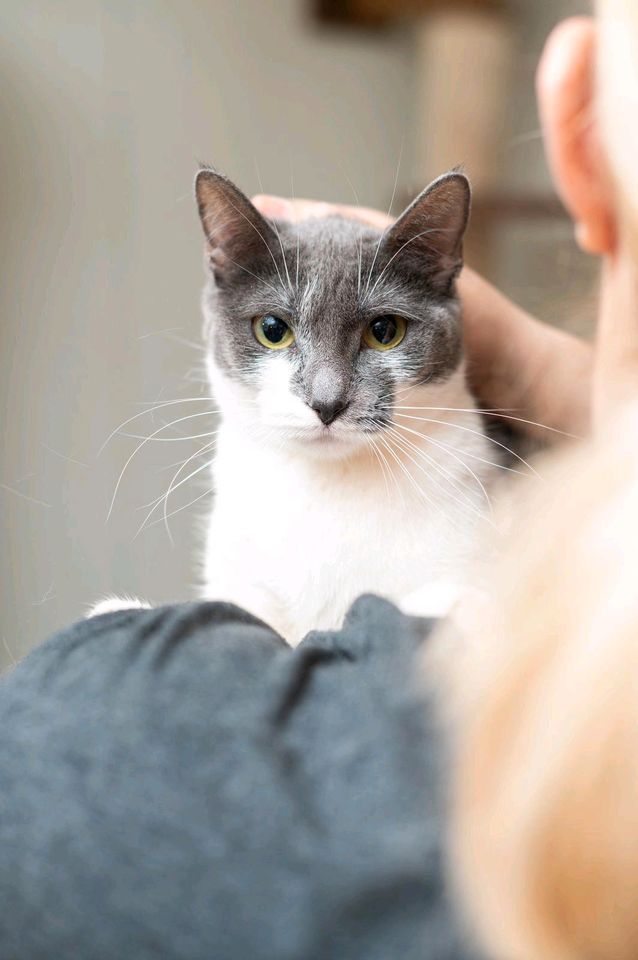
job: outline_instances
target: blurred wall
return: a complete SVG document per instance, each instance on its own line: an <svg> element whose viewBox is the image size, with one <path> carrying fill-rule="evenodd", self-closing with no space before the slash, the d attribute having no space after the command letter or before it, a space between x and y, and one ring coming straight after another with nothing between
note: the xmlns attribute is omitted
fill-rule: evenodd
<svg viewBox="0 0 638 960"><path fill-rule="evenodd" d="M269 190L351 202L353 184L362 203L383 207L389 203L399 155L403 151L400 184L411 184L414 49L409 28L376 34L316 29L300 0L6 0L0 6L0 121L2 180L0 195L0 409L3 415L0 469L0 666L22 655L34 642L82 613L85 605L107 592L131 592L158 602L191 596L197 578L198 520L205 500L171 518L172 542L160 522L135 536L146 511L139 509L165 490L179 462L198 448L194 443L151 441L127 467L109 523L105 521L116 480L137 441L118 436L96 455L113 428L152 401L202 395L198 296L202 280L201 238L191 196L192 176L199 160L215 163L248 191ZM503 176L513 185L548 187L533 99L533 71L543 38L556 20L585 6L572 0L516 0L519 16L517 71L504 137ZM498 281L533 306L538 281L530 280L529 246L505 243ZM145 437L167 420L206 408L188 403L146 414L125 430ZM207 488L196 478L190 493L170 501L180 507ZM179 426L196 434L212 428L204 416Z"/></svg>
<svg viewBox="0 0 638 960"><path fill-rule="evenodd" d="M493 255L495 270L493 278L502 289L536 315L579 334L589 335L594 325L598 276L598 262L581 252L575 245L573 228L569 219L504 223L494 246ZM516 26L516 49L513 65L512 86L506 118L506 130L499 169L504 184L510 192L524 195L550 195L553 191L546 163L537 110L534 79L540 55L547 37L556 23L567 17L591 14L594 6L591 0L510 0Z"/></svg>
<svg viewBox="0 0 638 960"><path fill-rule="evenodd" d="M0 6L0 122L2 181L0 196L0 407L3 417L0 480L0 660L16 658L55 627L81 615L85 604L105 593L127 591L159 601L189 597L196 578L194 517L202 504L173 518L174 547L160 523L133 539L144 513L138 508L165 489L174 471L161 469L196 449L191 445L149 443L126 471L110 523L104 523L117 476L133 447L130 440L113 440L98 459L95 454L111 430L147 401L199 394L201 385L184 381L188 371L200 364L198 351L180 341L199 341L199 293L202 281L202 239L192 200L192 179L198 160L213 162L249 191L260 190L256 164L265 189L290 194L292 169L296 194L353 200L348 176L365 204L387 205L409 110L409 40L400 33L377 37L338 32L317 33L297 0L6 0ZM131 425L142 435L160 426L159 414ZM175 406L175 418L203 406Z"/></svg>

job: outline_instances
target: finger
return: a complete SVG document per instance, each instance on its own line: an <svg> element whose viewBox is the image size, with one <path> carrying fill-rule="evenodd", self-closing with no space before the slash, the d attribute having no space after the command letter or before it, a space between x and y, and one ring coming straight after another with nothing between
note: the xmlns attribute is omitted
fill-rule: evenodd
<svg viewBox="0 0 638 960"><path fill-rule="evenodd" d="M378 229L384 230L394 222L394 219L387 214L368 207L360 207L344 205L340 205L337 209L342 216L349 217L357 219Z"/></svg>
<svg viewBox="0 0 638 960"><path fill-rule="evenodd" d="M287 220L291 222L297 222L304 219L330 216L339 212L336 205L303 199L289 199L271 195L257 195L251 199L257 209L264 215L270 218Z"/></svg>
<svg viewBox="0 0 638 960"><path fill-rule="evenodd" d="M385 214L370 208L328 203L302 199L292 200L270 195L258 195L252 198L252 202L263 215L276 219L282 219L295 222L311 218L320 218L334 215L355 219L374 227L383 230L393 222L391 218Z"/></svg>
<svg viewBox="0 0 638 960"><path fill-rule="evenodd" d="M294 213L294 202L277 196L259 194L252 197L252 203L264 216L276 219L292 220Z"/></svg>

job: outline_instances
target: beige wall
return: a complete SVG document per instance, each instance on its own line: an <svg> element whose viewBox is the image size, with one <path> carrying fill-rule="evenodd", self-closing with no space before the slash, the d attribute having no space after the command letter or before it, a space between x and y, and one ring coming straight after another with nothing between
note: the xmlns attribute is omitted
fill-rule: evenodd
<svg viewBox="0 0 638 960"><path fill-rule="evenodd" d="M579 333L590 334L595 318L595 289L598 277L597 262L579 251L574 242L571 222L566 218L558 221L511 223L503 228L493 250L497 268L495 278L502 289L538 316ZM593 8L592 0L512 0L511 4L517 18L513 82L507 118L507 132L499 165L504 182L510 190L533 195L551 191L537 113L534 80L537 63L546 38L556 23L563 18L590 13Z"/></svg>
<svg viewBox="0 0 638 960"><path fill-rule="evenodd" d="M2 413L0 479L0 666L82 611L84 604L106 592L133 592L157 601L188 597L196 577L196 507L173 518L174 548L160 523L133 539L142 515L138 507L163 491L179 454L174 443L148 444L126 474L111 522L104 522L117 476L132 448L130 440L117 439L97 458L98 448L115 425L141 409L140 402L192 395L200 389L186 375L200 364L199 352L181 341L198 342L202 244L191 198L191 180L198 160L213 162L250 191L259 190L256 161L266 190L289 193L291 164L297 194L351 200L350 177L363 203L386 206L404 139L403 183L411 183L413 48L409 30L379 34L316 30L306 17L307 2L295 0L6 0L0 6L0 164L0 409ZM573 0L517 0L521 13L520 44L503 168L511 182L547 186L547 175L538 142L515 139L537 128L530 80L543 36L560 14L582 8ZM510 244L504 257L503 279L524 271ZM138 427L148 433L163 421L147 417Z"/></svg>
<svg viewBox="0 0 638 960"><path fill-rule="evenodd" d="M155 473L180 455L173 444L160 444L126 475L112 520L105 526L108 501L132 442L115 440L98 460L96 450L114 426L149 400L193 394L185 376L198 360L198 352L153 332L178 327L177 337L199 340L199 291L202 278L200 233L191 198L191 182L198 160L212 161L250 191L259 189L255 161L267 190L289 192L291 163L297 193L351 200L350 176L365 203L386 205L407 117L409 80L408 40L399 34L381 38L312 32L297 0L6 0L0 7L0 124L2 179L0 195L0 407L2 414L0 492L0 660L20 655L36 640L81 613L84 604L106 591L131 591L158 601L189 596L194 578L194 509L173 518L174 549L160 524L133 541L142 514L137 508L162 491L172 472ZM152 430L150 417L140 427Z"/></svg>

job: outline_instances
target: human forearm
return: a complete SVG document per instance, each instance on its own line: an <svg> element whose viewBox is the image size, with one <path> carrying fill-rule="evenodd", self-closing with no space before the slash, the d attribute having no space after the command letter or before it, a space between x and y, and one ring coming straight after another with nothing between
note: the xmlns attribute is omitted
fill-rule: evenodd
<svg viewBox="0 0 638 960"><path fill-rule="evenodd" d="M576 435L587 434L590 422L590 399L593 351L589 344L565 332L538 321L512 302L474 272L466 268L459 279L459 292L464 308L464 333L468 363L468 374L472 388L487 408L500 410L507 416L534 422L519 427L546 441L559 436L555 431Z"/></svg>

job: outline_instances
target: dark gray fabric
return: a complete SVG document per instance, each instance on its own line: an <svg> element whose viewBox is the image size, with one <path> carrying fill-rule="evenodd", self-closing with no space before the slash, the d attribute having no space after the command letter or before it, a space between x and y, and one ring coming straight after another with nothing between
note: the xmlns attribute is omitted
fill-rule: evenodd
<svg viewBox="0 0 638 960"><path fill-rule="evenodd" d="M426 622L404 618L384 601L362 597L339 634L313 634L294 652L257 620L229 605L204 603L110 614L74 625L37 649L0 682L0 960L160 960L324 960L420 960L464 957L442 887L440 797L435 728L414 681L414 656L426 631Z"/></svg>

